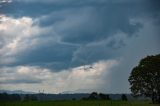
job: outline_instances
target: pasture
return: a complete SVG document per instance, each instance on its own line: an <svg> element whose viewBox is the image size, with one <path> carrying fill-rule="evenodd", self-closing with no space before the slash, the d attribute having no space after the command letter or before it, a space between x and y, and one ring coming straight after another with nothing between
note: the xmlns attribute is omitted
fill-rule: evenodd
<svg viewBox="0 0 160 106"><path fill-rule="evenodd" d="M159 104L151 104L151 102L145 101L129 101L131 102L125 101L97 101L99 100L91 101L83 101L81 100L77 101L79 100L72 101L66 100L68 101L38 101L22 102L2 102L1 101L0 106L160 106Z"/></svg>

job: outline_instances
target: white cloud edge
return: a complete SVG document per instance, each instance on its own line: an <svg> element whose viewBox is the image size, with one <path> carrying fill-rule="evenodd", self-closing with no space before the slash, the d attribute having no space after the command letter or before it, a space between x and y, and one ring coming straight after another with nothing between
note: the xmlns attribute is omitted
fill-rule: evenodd
<svg viewBox="0 0 160 106"><path fill-rule="evenodd" d="M21 66L13 68L5 68L1 69L0 75L3 76L0 78L0 82L2 82L6 80L12 80L17 79L21 80L21 79L25 80L25 78L30 78L30 80L35 79L35 78L43 81L41 83L33 84L27 84L23 83L19 84L14 83L12 84L4 84L6 83L0 84L1 88L8 89L8 87L17 90L15 89L20 89L33 91L37 92L36 91L44 89L46 92L55 93L59 93L67 90L70 91L75 91L79 89L96 89L98 90L100 85L102 85L107 82L108 82L109 84L109 79L106 81L103 80L104 74L105 76L109 75L110 72L113 67L118 65L118 61L116 60L110 60L106 61L100 61L96 63L93 64L94 69L83 70L83 66L82 66L70 69L71 70L64 70L60 72L54 72L48 69L43 69L38 67L32 66Z"/></svg>
<svg viewBox="0 0 160 106"><path fill-rule="evenodd" d="M39 43L44 43L44 41L42 39L40 42L38 37L44 34L45 33L49 32L52 30L53 33L55 31L49 27L47 27L43 28L37 25L34 25L34 20L30 17L21 17L16 19L16 18L9 17L4 15L0 15L0 37L2 42L0 46L0 55L2 59L3 57L3 61L0 61L0 64L6 64L11 63L15 61L14 55L18 55L17 54L22 52L28 49L35 49L33 48L37 46L35 45L39 45ZM45 42L47 42L46 40ZM55 40L56 42L56 39Z"/></svg>

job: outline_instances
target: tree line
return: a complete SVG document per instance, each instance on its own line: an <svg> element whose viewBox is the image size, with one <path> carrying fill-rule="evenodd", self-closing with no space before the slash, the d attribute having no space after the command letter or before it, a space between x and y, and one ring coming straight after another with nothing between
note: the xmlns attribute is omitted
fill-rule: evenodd
<svg viewBox="0 0 160 106"><path fill-rule="evenodd" d="M8 102L13 101L26 101L24 102L29 101L38 101L41 99L38 99L38 95L36 94L26 94L24 95L14 94L0 93L0 100L1 102L10 101ZM112 98L110 98L110 95L101 93L98 94L97 92L92 92L88 97L84 97L80 100L112 100ZM121 95L121 100L126 101L128 100L126 95L124 94ZM72 98L72 100L77 100L74 98Z"/></svg>
<svg viewBox="0 0 160 106"><path fill-rule="evenodd" d="M93 92L87 97L83 97L82 100L112 100L112 98L107 94L100 93L98 94L97 92ZM121 100L123 101L127 101L128 99L126 95L124 94L121 95Z"/></svg>
<svg viewBox="0 0 160 106"><path fill-rule="evenodd" d="M38 100L36 95L31 94L27 94L23 97L18 94L10 94L4 93L0 93L0 101L34 101Z"/></svg>

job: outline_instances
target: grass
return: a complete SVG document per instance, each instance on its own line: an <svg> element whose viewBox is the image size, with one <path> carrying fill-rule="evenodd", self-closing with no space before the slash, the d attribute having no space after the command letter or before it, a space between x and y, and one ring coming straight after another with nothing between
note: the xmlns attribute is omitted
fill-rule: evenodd
<svg viewBox="0 0 160 106"><path fill-rule="evenodd" d="M137 102L133 101L132 102L118 101L71 101L67 100L69 101L39 101L23 102L0 102L0 106L160 106L159 104L155 105L157 104L151 104L150 102L144 101L135 101Z"/></svg>

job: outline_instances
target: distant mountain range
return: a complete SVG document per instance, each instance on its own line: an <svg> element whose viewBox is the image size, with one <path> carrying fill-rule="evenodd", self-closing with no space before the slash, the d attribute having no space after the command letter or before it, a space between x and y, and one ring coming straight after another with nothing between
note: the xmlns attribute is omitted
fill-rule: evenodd
<svg viewBox="0 0 160 106"><path fill-rule="evenodd" d="M0 90L0 94L1 93L14 94L37 94L34 92L27 91L19 90L12 90L14 91L8 90Z"/></svg>
<svg viewBox="0 0 160 106"><path fill-rule="evenodd" d="M66 91L58 94L54 94L40 93L33 92L20 90L12 90L14 91L6 90L0 90L0 93L16 94L19 94L23 99L26 93L27 94L31 94L35 95L38 99L39 100L72 100L74 98L78 100L84 98L82 97L87 97L91 94L89 93L83 93L85 92L81 93L77 93L77 91L81 91L82 90L72 91ZM107 94L109 95L111 99L115 100L119 100L121 99L121 95L123 94ZM134 98L131 94L124 94L127 96L128 100L142 99L143 100L148 99L145 97Z"/></svg>

